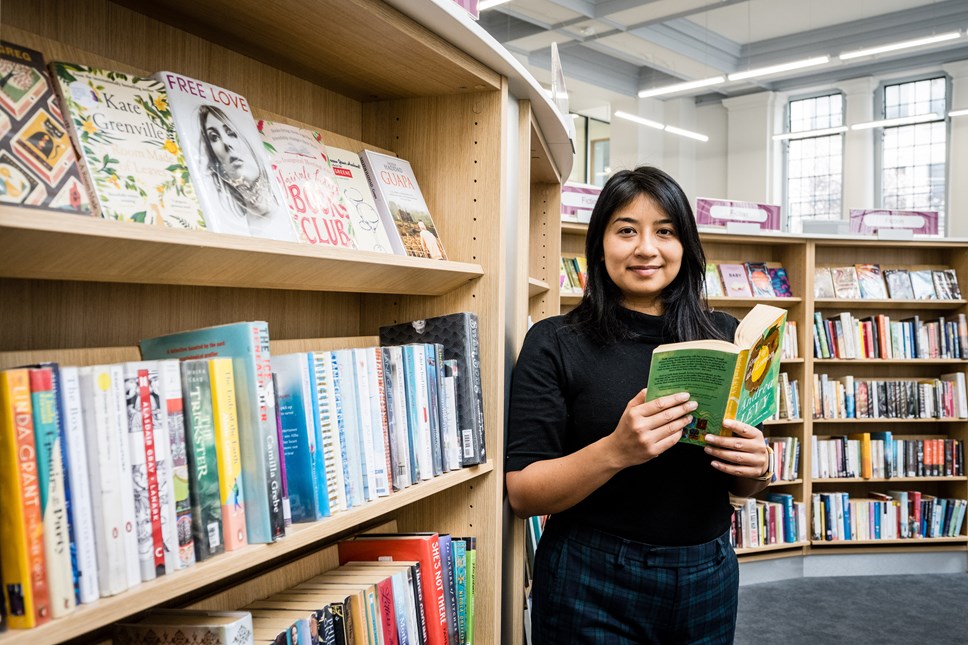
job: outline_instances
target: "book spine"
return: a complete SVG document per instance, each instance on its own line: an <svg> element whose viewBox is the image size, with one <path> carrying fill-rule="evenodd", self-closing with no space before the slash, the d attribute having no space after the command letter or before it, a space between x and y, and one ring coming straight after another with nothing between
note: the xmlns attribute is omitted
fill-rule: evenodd
<svg viewBox="0 0 968 645"><path fill-rule="evenodd" d="M396 610L394 600L392 579L388 576L377 584L379 612L382 634L381 634L384 645L400 645L399 637L396 624Z"/></svg>
<svg viewBox="0 0 968 645"><path fill-rule="evenodd" d="M29 372L25 369L0 371L0 415L0 489L8 502L0 505L0 523L4 530L3 539L0 543L0 565L3 569L2 586L0 593L9 609L8 623L12 629L26 629L45 623L51 618L51 612L44 541L44 533L39 482L38 454L35 440Z"/></svg>
<svg viewBox="0 0 968 645"><path fill-rule="evenodd" d="M466 548L466 563L467 605L466 636L465 641L466 645L473 645L474 641L475 623L476 566L477 560L476 538L472 537L465 538Z"/></svg>
<svg viewBox="0 0 968 645"><path fill-rule="evenodd" d="M374 458L374 465L376 469L377 489L378 496L388 496L392 490L392 470L390 462L389 435L385 394L385 381L383 372L382 353L379 347L369 347L362 350L365 358L369 387L369 395L370 415L373 432Z"/></svg>
<svg viewBox="0 0 968 645"><path fill-rule="evenodd" d="M283 427L283 454L289 481L291 507L294 521L299 522L315 521L321 517L319 510L318 487L315 464L319 449L315 441L315 422L312 418L313 407L310 398L307 367L304 353L273 357L273 364L277 379L277 390L280 414Z"/></svg>
<svg viewBox="0 0 968 645"><path fill-rule="evenodd" d="M111 387L108 396L109 413L115 420L120 443L118 453L120 468L120 481L122 520L125 550L125 559L128 588L136 586L142 582L137 527L137 519L132 474L132 461L128 423L128 415L124 369L120 363L105 366L111 375L106 382Z"/></svg>
<svg viewBox="0 0 968 645"><path fill-rule="evenodd" d="M465 316L467 328L466 341L469 345L465 348L469 370L468 379L472 394L471 402L472 406L472 422L470 426L471 439L464 438L463 466L486 463L486 455L485 426L483 408L483 395L480 364L480 349L478 321L475 315L466 312Z"/></svg>
<svg viewBox="0 0 968 645"><path fill-rule="evenodd" d="M209 362L219 481L220 500L224 541L227 552L238 549L247 544L245 492L247 488L242 479L242 461L236 403L236 391L231 359L213 358Z"/></svg>
<svg viewBox="0 0 968 645"><path fill-rule="evenodd" d="M438 537L441 554L444 598L448 636L451 643L458 643L457 603L454 576L454 566L452 540L451 535L443 534Z"/></svg>
<svg viewBox="0 0 968 645"><path fill-rule="evenodd" d="M165 547L162 535L162 508L167 505L167 496L163 500L160 490L167 486L167 481L164 477L164 462L159 466L159 459L163 460L164 456L160 449L167 443L167 433L163 441L159 440L158 434L160 409L158 396L157 367L153 366L149 369L139 369L137 379L139 411L141 418L144 435L147 492L151 525L152 555L151 562L155 570L155 575L164 575L166 571L165 562Z"/></svg>
<svg viewBox="0 0 968 645"><path fill-rule="evenodd" d="M425 362L421 354L422 346L416 345L405 345L403 349L409 425L411 432L411 441L414 447L416 477L422 480L429 480L434 476L432 447L430 441L430 432L426 408L426 391Z"/></svg>
<svg viewBox="0 0 968 645"><path fill-rule="evenodd" d="M189 490L189 480L184 409L179 362L175 360L163 360L158 362L161 391L161 405L164 423L168 436L168 460L170 470L169 477L170 482L168 511L169 537L165 538L166 550L166 568L170 571L179 570L194 564L195 560L192 532L192 511Z"/></svg>
<svg viewBox="0 0 968 645"><path fill-rule="evenodd" d="M314 370L315 394L317 403L322 455L326 472L326 481L328 502L331 513L347 509L344 479L344 464L339 441L339 431L333 391L333 378L331 358L327 352L310 354L309 359Z"/></svg>
<svg viewBox="0 0 968 645"><path fill-rule="evenodd" d="M434 475L438 476L444 472L444 459L443 444L440 427L438 379L436 357L436 350L434 344L423 344L422 347L424 356L423 369L425 376L426 407L434 471Z"/></svg>
<svg viewBox="0 0 968 645"><path fill-rule="evenodd" d="M214 555L224 552L223 532L215 431L215 421L212 406L211 381L207 359L183 361L180 366L186 411L186 440L193 541L196 560L203 561Z"/></svg>
<svg viewBox="0 0 968 645"><path fill-rule="evenodd" d="M340 411L341 429L340 435L341 443L345 450L344 457L348 467L348 476L349 486L347 494L351 506L358 506L368 499L365 457L362 434L357 413L355 377L351 350L338 350L333 352L334 362L334 382L338 383L338 391L337 406Z"/></svg>
<svg viewBox="0 0 968 645"><path fill-rule="evenodd" d="M448 459L452 469L462 468L462 452L460 431L458 423L457 402L457 386L458 362L454 360L441 360L441 372L442 378L441 397L444 423L448 449ZM442 345L439 357L443 358Z"/></svg>
<svg viewBox="0 0 968 645"><path fill-rule="evenodd" d="M468 618L467 605L467 560L466 541L456 538L453 542L453 558L454 562L453 575L458 622L458 642L464 644L467 640L467 622Z"/></svg>
<svg viewBox="0 0 968 645"><path fill-rule="evenodd" d="M60 381L62 389L62 415L65 444L70 465L69 474L72 496L71 513L74 530L74 544L78 569L79 603L89 603L99 598L97 567L94 527L83 414L78 368L74 367L60 368Z"/></svg>
<svg viewBox="0 0 968 645"><path fill-rule="evenodd" d="M267 323L261 322L254 325L258 332L254 355L256 370L260 438L264 447L266 484L264 488L267 492L269 530L268 543L284 536L286 528L281 467L282 458L278 435L275 402L276 397L273 388L269 333ZM249 534L250 541L262 542L252 539L252 533L250 529Z"/></svg>
<svg viewBox="0 0 968 645"><path fill-rule="evenodd" d="M370 398L370 385L366 358L362 348L347 350L348 357L353 363L353 381L356 397L356 411L360 436L360 448L362 459L365 482L366 500L376 499L379 495L379 475L382 470L383 459L382 454L377 448L374 425L372 421Z"/></svg>
<svg viewBox="0 0 968 645"><path fill-rule="evenodd" d="M142 582L155 579L154 552L151 503L149 499L148 468L145 438L145 417L148 417L148 430L151 431L150 402L147 396L142 396L139 380L139 369L137 363L128 363L123 366L125 399L127 408L126 424L129 460L129 470L128 477L131 482L133 495L138 552L139 578ZM143 414L142 405L149 407L147 415Z"/></svg>
<svg viewBox="0 0 968 645"><path fill-rule="evenodd" d="M276 373L272 374L273 389L276 429L276 438L280 451L280 460L279 465L282 490L283 510L285 525L287 532L292 523L292 516L287 473L285 461L282 454L283 443L282 422L279 408L279 404L277 380Z"/></svg>
<svg viewBox="0 0 968 645"><path fill-rule="evenodd" d="M411 444L407 405L402 348L398 346L383 347L388 412L388 416L394 420L391 429L391 459L393 463L393 481L399 490L411 485L414 480L412 475L413 453Z"/></svg>
<svg viewBox="0 0 968 645"><path fill-rule="evenodd" d="M329 492L329 484L326 469L326 456L323 451L322 430L320 423L319 401L316 396L317 388L316 378L312 354L306 353L300 354L301 360L301 378L303 385L302 391L307 437L313 448L312 460L314 493L314 498L321 518L331 515L336 509L330 505ZM287 477L283 477L284 483Z"/></svg>
<svg viewBox="0 0 968 645"><path fill-rule="evenodd" d="M56 394L53 389L53 370L49 368L29 369L29 375L33 416L45 553L52 616L56 618L69 614L76 606L76 599L70 555L70 539L68 534L67 513L64 491L64 472L58 427L59 423Z"/></svg>

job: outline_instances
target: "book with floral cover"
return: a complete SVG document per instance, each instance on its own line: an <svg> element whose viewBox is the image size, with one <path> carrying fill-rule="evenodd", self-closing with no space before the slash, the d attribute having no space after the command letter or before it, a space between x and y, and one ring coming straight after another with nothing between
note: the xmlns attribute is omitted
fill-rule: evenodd
<svg viewBox="0 0 968 645"><path fill-rule="evenodd" d="M82 174L92 199L104 218L190 229L205 227L181 148L176 138L167 96L162 85L154 80L102 69L55 61L50 66L55 87L83 170Z"/></svg>

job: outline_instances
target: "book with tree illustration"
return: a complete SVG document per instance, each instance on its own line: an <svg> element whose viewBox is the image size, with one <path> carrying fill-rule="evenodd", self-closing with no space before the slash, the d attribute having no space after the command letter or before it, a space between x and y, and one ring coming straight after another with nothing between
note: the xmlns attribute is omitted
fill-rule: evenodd
<svg viewBox="0 0 968 645"><path fill-rule="evenodd" d="M697 445L705 445L704 434L727 435L728 431L721 426L724 419L736 419L751 425L756 425L771 417L776 408L777 394L776 389L781 357L781 350L787 312L783 309L761 304L754 307L737 326L733 342L717 340L702 340L660 345L653 353L648 382L647 401L685 391L700 405L692 414L693 420L684 430L680 441Z"/></svg>

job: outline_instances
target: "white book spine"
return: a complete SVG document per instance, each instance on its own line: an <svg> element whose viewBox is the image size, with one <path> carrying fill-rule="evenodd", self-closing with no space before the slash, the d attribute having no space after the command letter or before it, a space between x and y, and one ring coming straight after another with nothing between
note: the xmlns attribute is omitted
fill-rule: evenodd
<svg viewBox="0 0 968 645"><path fill-rule="evenodd" d="M387 496L390 492L387 465L387 447L385 440L383 407L380 402L382 397L380 388L381 372L377 372L375 347L354 349L357 362L357 370L365 375L365 383L360 378L360 389L366 394L361 396L361 408L366 408L370 440L368 461L373 478L371 484L377 497Z"/></svg>
<svg viewBox="0 0 968 645"><path fill-rule="evenodd" d="M355 381L352 354L347 350L338 350L333 352L334 366L334 382L338 391L337 404L342 420L341 424L340 441L343 448L347 468L345 472L348 484L347 489L348 505L354 507L362 504L365 500L364 456L361 451L362 446L356 411Z"/></svg>
<svg viewBox="0 0 968 645"><path fill-rule="evenodd" d="M345 489L342 452L340 447L336 405L333 389L333 374L330 354L325 352L311 354L315 375L317 407L319 418L321 453L325 465L327 492L331 513L347 510Z"/></svg>
<svg viewBox="0 0 968 645"><path fill-rule="evenodd" d="M456 399L457 395L456 386L456 376L449 374L449 370L445 368L441 387L444 435L448 459L448 465L451 470L462 468L461 445L461 438L457 418Z"/></svg>
<svg viewBox="0 0 968 645"><path fill-rule="evenodd" d="M420 438L420 452L418 456L421 479L429 479L433 477L433 452L429 414L429 398L427 388L427 367L424 345L413 345L416 401L409 404L416 405L417 410L418 430Z"/></svg>
<svg viewBox="0 0 968 645"><path fill-rule="evenodd" d="M367 500L375 499L379 496L378 487L378 469L381 468L382 458L377 461L377 454L374 442L374 427L369 399L370 387L368 371L365 355L363 349L357 348L348 351L352 357L355 382L358 421L361 434L361 450L364 457Z"/></svg>
<svg viewBox="0 0 968 645"><path fill-rule="evenodd" d="M79 373L91 495L91 506L94 525L96 557L98 568L99 593L103 597L113 596L128 589L127 546L122 484L123 460L121 453L127 447L126 436L122 433L113 399L115 392L111 382L112 372L109 366L80 367Z"/></svg>
<svg viewBox="0 0 968 645"><path fill-rule="evenodd" d="M64 406L62 413L68 457L72 503L71 510L78 570L78 590L81 603L90 603L100 597L97 567L97 556L89 474L79 376L78 367L61 367L60 372Z"/></svg>
<svg viewBox="0 0 968 645"><path fill-rule="evenodd" d="M384 347L384 371L388 396L388 417L392 417L393 421L390 431L391 454L394 468L393 475L394 487L399 490L410 486L413 482L410 466L411 450L407 412L406 393L402 349L398 346Z"/></svg>
<svg viewBox="0 0 968 645"><path fill-rule="evenodd" d="M129 587L137 586L142 581L134 490L132 475L132 460L128 427L128 413L125 394L125 379L123 366L119 364L109 365L111 390L109 401L120 435L120 448L119 452L121 469L120 485L121 489L121 506L123 518L125 553L128 583Z"/></svg>
<svg viewBox="0 0 968 645"><path fill-rule="evenodd" d="M161 507L161 523L166 573L171 573L185 567L179 552L174 465L174 456L172 452L172 433L179 430L173 425L182 423L180 417L180 405L177 409L170 406L169 399L176 397L181 400L180 372L178 359L168 359L157 362L158 384L158 421L155 425L155 438L158 484Z"/></svg>
<svg viewBox="0 0 968 645"><path fill-rule="evenodd" d="M154 564L154 544L152 532L151 503L149 497L148 470L149 466L145 446L145 434L138 383L140 370L156 369L155 365L150 367L142 363L124 363L124 384L127 408L127 424L130 466L130 476L132 482L140 573L142 581L154 580L157 574Z"/></svg>
<svg viewBox="0 0 968 645"><path fill-rule="evenodd" d="M373 389L371 396L371 407L372 413L379 437L378 445L382 460L386 481L382 483L388 495L392 490L392 468L390 448L389 413L386 395L386 375L384 370L383 353L381 347L369 347L367 351L367 367Z"/></svg>

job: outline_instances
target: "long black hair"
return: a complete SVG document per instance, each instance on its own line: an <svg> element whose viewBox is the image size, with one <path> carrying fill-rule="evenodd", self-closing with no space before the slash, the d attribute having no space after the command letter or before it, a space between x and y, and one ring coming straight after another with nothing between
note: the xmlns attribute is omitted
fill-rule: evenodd
<svg viewBox="0 0 968 645"><path fill-rule="evenodd" d="M660 295L664 310L665 332L680 341L708 338L725 339L712 323L705 295L704 282L706 260L691 207L681 187L670 175L655 167L641 166L633 170L623 170L614 174L605 185L592 212L586 237L587 283L582 301L567 317L570 324L576 325L592 337L605 344L634 337L634 333L622 322L620 316L622 293L608 275L604 261L604 239L606 230L615 212L629 205L640 195L647 197L671 220L683 248L683 254L679 273Z"/></svg>

